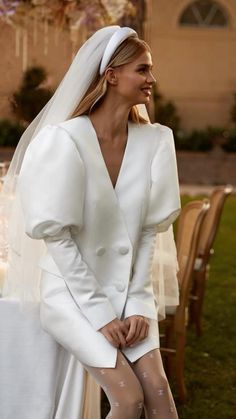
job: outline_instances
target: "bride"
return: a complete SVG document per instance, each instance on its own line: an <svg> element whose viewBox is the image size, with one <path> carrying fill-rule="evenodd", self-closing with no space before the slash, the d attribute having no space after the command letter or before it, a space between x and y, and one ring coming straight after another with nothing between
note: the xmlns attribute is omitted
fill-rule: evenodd
<svg viewBox="0 0 236 419"><path fill-rule="evenodd" d="M163 294L155 295L150 273L157 233L167 232L179 213L180 203L173 135L170 129L159 124L151 124L141 111L141 106L149 104L154 80L150 47L130 28L111 26L97 31L80 49L65 77L53 97L25 132L17 149L4 186L6 193L14 193L15 198L11 212L11 232L10 236L11 260L5 294L19 293L22 299L40 299L40 316L42 327L58 342L73 354L104 390L110 403L109 417L120 419L139 419L144 405L147 419L157 416L165 419L178 417L173 398L163 367L159 347L158 313L163 307ZM14 271L21 263L24 281L19 284L15 280ZM23 219L25 233L18 221ZM160 283L156 289L163 289Z"/></svg>

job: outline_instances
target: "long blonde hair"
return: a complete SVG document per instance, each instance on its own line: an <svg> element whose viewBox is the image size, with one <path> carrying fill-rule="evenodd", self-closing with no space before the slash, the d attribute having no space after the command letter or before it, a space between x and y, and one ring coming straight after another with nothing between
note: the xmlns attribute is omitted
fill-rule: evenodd
<svg viewBox="0 0 236 419"><path fill-rule="evenodd" d="M106 93L107 89L107 82L104 74L100 75L98 69L96 76L87 90L84 96L74 111L71 117L76 117L82 115L90 114L95 107L99 106ZM135 59L145 51L151 52L150 48L146 42L142 40L137 37L129 37L118 47L112 56L108 66L114 68L122 65L131 63ZM130 111L129 116L129 120L136 123L148 123L148 121L140 115L137 106L133 106Z"/></svg>

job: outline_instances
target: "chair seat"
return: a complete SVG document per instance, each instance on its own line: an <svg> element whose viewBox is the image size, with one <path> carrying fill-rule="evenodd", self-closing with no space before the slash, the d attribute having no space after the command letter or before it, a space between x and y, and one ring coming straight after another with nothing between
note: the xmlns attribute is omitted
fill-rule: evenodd
<svg viewBox="0 0 236 419"><path fill-rule="evenodd" d="M167 315L171 315L175 314L177 306L166 306L166 313Z"/></svg>

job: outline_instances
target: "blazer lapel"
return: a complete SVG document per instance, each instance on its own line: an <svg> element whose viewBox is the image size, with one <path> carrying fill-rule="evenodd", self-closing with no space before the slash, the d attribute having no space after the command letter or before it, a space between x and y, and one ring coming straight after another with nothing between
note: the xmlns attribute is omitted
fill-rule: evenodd
<svg viewBox="0 0 236 419"><path fill-rule="evenodd" d="M96 182L98 197L105 203L103 204L112 206L111 212L118 214L129 236L130 224L136 223L137 219L140 215L140 207L142 203L144 188L142 185L147 177L143 167L145 167L145 156L143 142L147 139L142 137L145 135L140 126L129 121L128 126L128 135L127 142L122 162L116 184L114 189L103 157L98 139L94 128L88 116L83 115L67 122L67 128L75 139L87 165L89 165L88 176L92 174L93 182Z"/></svg>

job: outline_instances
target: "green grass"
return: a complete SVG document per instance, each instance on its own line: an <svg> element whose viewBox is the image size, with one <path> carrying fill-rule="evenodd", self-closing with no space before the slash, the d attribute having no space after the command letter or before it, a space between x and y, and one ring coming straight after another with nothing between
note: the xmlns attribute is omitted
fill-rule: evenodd
<svg viewBox="0 0 236 419"><path fill-rule="evenodd" d="M187 389L187 402L183 405L176 403L179 419L236 419L236 334L235 330L236 316L236 212L236 196L227 199L221 220L220 226L214 246L214 254L211 258L210 269L210 274L207 284L203 312L203 334L202 338L197 338L193 329L188 329L185 362L185 381ZM109 409L108 404L104 401L102 410L104 419ZM174 385L170 382L175 401L177 398ZM183 205L191 199L183 196L182 203ZM204 197L194 197L193 199L201 199Z"/></svg>
<svg viewBox="0 0 236 419"><path fill-rule="evenodd" d="M197 338L193 330L188 330L185 364L185 377L188 394L187 404L181 406L177 402L177 407L180 419L226 419L236 419L236 334L235 330L236 310L236 217L236 197L229 197L224 209L219 230L214 247L215 252L211 259L211 267L205 295L203 319L203 326L204 332L202 338ZM183 198L183 204L187 202L188 198ZM172 387L174 395L176 390Z"/></svg>

